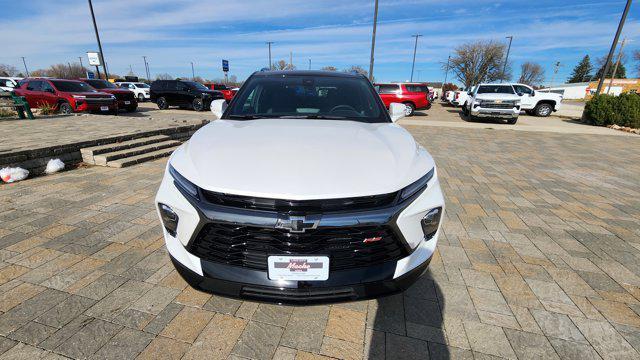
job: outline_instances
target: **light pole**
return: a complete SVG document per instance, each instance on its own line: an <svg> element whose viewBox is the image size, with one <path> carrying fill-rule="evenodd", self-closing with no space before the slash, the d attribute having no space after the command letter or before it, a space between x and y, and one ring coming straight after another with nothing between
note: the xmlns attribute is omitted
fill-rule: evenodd
<svg viewBox="0 0 640 360"><path fill-rule="evenodd" d="M82 56L78 57L80 62L81 68L84 68L82 61L82 57L80 57Z"/></svg>
<svg viewBox="0 0 640 360"><path fill-rule="evenodd" d="M95 33L98 45L100 57L103 67L105 73L105 77L108 81L109 76L108 74L107 65L104 59L103 49L102 48L98 30L96 22L93 8L91 0L88 0L89 5Z"/></svg>
<svg viewBox="0 0 640 360"><path fill-rule="evenodd" d="M309 59L309 68L307 69L311 70L311 59Z"/></svg>
<svg viewBox="0 0 640 360"><path fill-rule="evenodd" d="M196 79L195 78L194 66L193 62L189 62L191 63L192 73L192 80Z"/></svg>
<svg viewBox="0 0 640 360"><path fill-rule="evenodd" d="M417 34L411 36L414 37L415 37L415 42L414 49L412 66L411 73L411 83L413 80L413 75L414 71L416 54L417 48L418 38L422 36L423 35Z"/></svg>
<svg viewBox="0 0 640 360"><path fill-rule="evenodd" d="M25 57L21 57L23 62L27 77L30 77L29 72L27 68L26 61L25 62Z"/></svg>
<svg viewBox="0 0 640 360"><path fill-rule="evenodd" d="M602 89L607 72L608 73L613 56L618 43L619 38L621 33L628 13L632 2L632 0L627 0L627 2L620 21L610 50L602 73L597 87L596 94L599 95Z"/></svg>
<svg viewBox="0 0 640 360"><path fill-rule="evenodd" d="M375 0L374 11L373 27L372 36L371 49L370 58L369 75L369 79L372 83L373 81L374 57L375 45L376 29L377 25L378 5L378 0Z"/></svg>
<svg viewBox="0 0 640 360"><path fill-rule="evenodd" d="M502 75L501 80L500 82L502 83L506 74L506 68L508 63L508 59L512 42L513 38L513 36L506 36L508 37L504 37L509 39L509 43L508 48L506 55L505 61L503 67Z"/></svg>
<svg viewBox="0 0 640 360"><path fill-rule="evenodd" d="M269 70L272 70L272 61L271 50L271 46L274 42L273 42L270 41L265 43L268 45L268 55L269 67L268 65Z"/></svg>
<svg viewBox="0 0 640 360"><path fill-rule="evenodd" d="M145 66L145 69L147 77L147 81L151 82L150 76L148 64L146 58L146 56L143 56L142 55Z"/></svg>
<svg viewBox="0 0 640 360"><path fill-rule="evenodd" d="M451 56L449 55L448 57L445 74L445 78L442 87L441 95L444 95L444 88L447 82L448 73L450 64L450 60Z"/></svg>

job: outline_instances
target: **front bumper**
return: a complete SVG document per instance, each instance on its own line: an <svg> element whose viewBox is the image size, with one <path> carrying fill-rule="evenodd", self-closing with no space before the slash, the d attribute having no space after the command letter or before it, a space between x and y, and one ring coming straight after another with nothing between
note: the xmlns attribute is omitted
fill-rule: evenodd
<svg viewBox="0 0 640 360"><path fill-rule="evenodd" d="M224 264L197 257L188 250L190 242L207 222L229 222L243 224L268 221L231 207L221 212L221 207L201 207L200 203L188 198L175 185L172 177L167 170L156 197L156 204L160 203L170 206L179 218L176 235L172 237L163 226L166 247L177 270L190 285L201 290L231 297L273 302L301 304L343 301L371 298L404 290L412 284L425 270L433 255L442 224L442 216L437 232L430 239L425 240L420 221L429 210L440 206L444 211L444 201L436 173L425 190L400 208L385 214L369 212L348 215L352 221L360 222L392 224L399 233L413 245L406 257L370 266L329 272L329 278L324 281L306 281L270 280L267 271ZM319 228L326 221L335 225L341 221L334 215L323 215Z"/></svg>
<svg viewBox="0 0 640 360"><path fill-rule="evenodd" d="M471 111L471 115L476 117L497 118L514 118L518 117L520 112L520 108L501 109L493 108L472 107Z"/></svg>

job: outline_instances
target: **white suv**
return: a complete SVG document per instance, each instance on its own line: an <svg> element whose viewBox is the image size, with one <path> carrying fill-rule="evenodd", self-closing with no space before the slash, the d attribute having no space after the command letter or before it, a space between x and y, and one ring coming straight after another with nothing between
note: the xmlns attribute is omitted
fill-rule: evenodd
<svg viewBox="0 0 640 360"><path fill-rule="evenodd" d="M150 87L148 84L137 82L116 82L115 84L123 89L127 89L133 92L137 98L138 102L143 102L150 99Z"/></svg>
<svg viewBox="0 0 640 360"><path fill-rule="evenodd" d="M18 82L23 78L13 77L0 77L0 89L7 91L12 91L16 88L18 87Z"/></svg>
<svg viewBox="0 0 640 360"><path fill-rule="evenodd" d="M406 289L425 271L435 250L445 204L433 158L405 129L394 123L404 116L405 104L391 103L388 111L369 80L360 74L312 71L262 71L250 76L228 106L224 100L214 100L210 108L217 119L199 130L172 154L156 197L156 203L168 252L178 272L195 288L228 296L274 302L299 304L355 300L376 297Z"/></svg>

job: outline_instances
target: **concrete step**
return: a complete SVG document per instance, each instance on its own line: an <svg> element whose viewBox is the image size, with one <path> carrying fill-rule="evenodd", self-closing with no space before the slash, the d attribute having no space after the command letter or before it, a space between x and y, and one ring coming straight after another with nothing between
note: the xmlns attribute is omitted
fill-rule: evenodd
<svg viewBox="0 0 640 360"><path fill-rule="evenodd" d="M156 142L148 144L105 153L93 156L94 164L96 165L107 166L108 162L119 159L131 157L171 147L179 146L182 142L175 140L165 140L167 141Z"/></svg>
<svg viewBox="0 0 640 360"><path fill-rule="evenodd" d="M172 139L166 135L154 135L125 141L106 144L89 147L80 149L84 163L95 164L93 157L96 155L127 149L153 143L166 141Z"/></svg>
<svg viewBox="0 0 640 360"><path fill-rule="evenodd" d="M163 157L169 156L178 146L175 146L166 148L129 157L121 158L116 160L108 161L106 166L111 167L120 168L129 166Z"/></svg>

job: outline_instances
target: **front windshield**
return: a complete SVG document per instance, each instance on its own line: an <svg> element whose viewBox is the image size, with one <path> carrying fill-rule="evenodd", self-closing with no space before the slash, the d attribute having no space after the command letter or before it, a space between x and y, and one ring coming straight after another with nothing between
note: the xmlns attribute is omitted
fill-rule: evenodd
<svg viewBox="0 0 640 360"><path fill-rule="evenodd" d="M183 82L188 85L190 88L198 90L209 90L208 88L198 82L188 81Z"/></svg>
<svg viewBox="0 0 640 360"><path fill-rule="evenodd" d="M52 82L55 87L60 91L65 92L97 92L94 88L87 84L83 82L69 81L59 81L54 80Z"/></svg>
<svg viewBox="0 0 640 360"><path fill-rule="evenodd" d="M149 85L148 85L144 83L135 83L135 86L139 88L149 88Z"/></svg>
<svg viewBox="0 0 640 360"><path fill-rule="evenodd" d="M366 79L357 77L322 76L300 75L275 75L273 76L254 76L245 84L230 108L225 114L225 118L242 119L252 119L265 117L272 118L296 118L348 120L353 120L371 123L378 122L390 122L376 92Z"/></svg>
<svg viewBox="0 0 640 360"><path fill-rule="evenodd" d="M479 86L477 93L480 94L489 94L493 93L508 94L514 94L514 92L513 88L509 85L481 85L483 86Z"/></svg>
<svg viewBox="0 0 640 360"><path fill-rule="evenodd" d="M108 88L110 89L117 88L114 84L108 81L104 80L87 80L86 82L93 87L97 89L103 89Z"/></svg>

